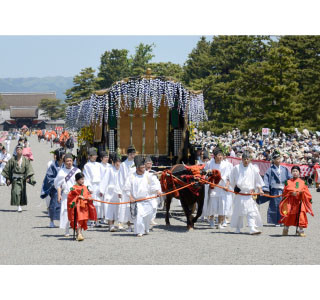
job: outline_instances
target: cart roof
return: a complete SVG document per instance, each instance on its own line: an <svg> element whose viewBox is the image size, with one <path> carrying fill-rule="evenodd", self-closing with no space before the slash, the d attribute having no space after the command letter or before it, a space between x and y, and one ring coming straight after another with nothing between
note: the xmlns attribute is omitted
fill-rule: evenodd
<svg viewBox="0 0 320 300"><path fill-rule="evenodd" d="M66 119L67 127L74 128L81 128L99 120L102 124L103 117L106 123L110 113L114 115L118 118L121 111L131 110L136 108L148 110L152 104L153 117L157 117L157 113L161 105L166 105L170 109L176 108L182 115L192 122L198 123L207 119L207 116L204 107L203 91L194 91L187 88L180 82L176 81L169 77L145 76L140 77L130 77L114 83L110 88L96 91L92 94L90 98L77 103L71 103L66 109Z"/></svg>

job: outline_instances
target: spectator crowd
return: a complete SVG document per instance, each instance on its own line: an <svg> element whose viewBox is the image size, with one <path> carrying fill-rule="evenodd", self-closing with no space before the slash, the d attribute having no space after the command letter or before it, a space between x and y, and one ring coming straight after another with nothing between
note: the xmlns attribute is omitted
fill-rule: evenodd
<svg viewBox="0 0 320 300"><path fill-rule="evenodd" d="M283 163L294 164L307 164L312 165L319 163L320 147L320 131L312 132L306 129L301 132L296 128L294 132L290 134L286 134L281 131L277 133L274 129L270 130L268 135L262 135L262 133L252 131L250 128L248 132L241 132L237 127L231 131L220 135L216 135L210 131L204 132L195 128L192 139L192 143L197 147L207 151L212 155L214 149L218 146L224 150L226 156L241 158L244 151L249 151L253 159L258 160L264 160L271 161L274 151L280 153Z"/></svg>

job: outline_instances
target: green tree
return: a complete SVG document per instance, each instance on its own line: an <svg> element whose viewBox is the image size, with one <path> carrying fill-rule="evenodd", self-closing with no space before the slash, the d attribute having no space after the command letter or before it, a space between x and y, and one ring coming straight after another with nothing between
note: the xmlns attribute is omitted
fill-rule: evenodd
<svg viewBox="0 0 320 300"><path fill-rule="evenodd" d="M107 51L101 56L98 77L98 83L100 88L109 88L113 83L122 79L129 76L129 67L128 50L124 49L112 49L111 51Z"/></svg>
<svg viewBox="0 0 320 300"><path fill-rule="evenodd" d="M209 119L208 123L204 124L204 129L210 129L218 133L228 130L236 125L230 113L234 108L234 103L236 99L234 87L232 83L236 78L236 71L241 71L248 65L256 62L260 62L264 60L270 46L270 38L267 36L215 36L210 44L202 37L196 48L190 55L185 68L186 75L184 77L189 86L195 89L200 89L204 91L205 104Z"/></svg>
<svg viewBox="0 0 320 300"><path fill-rule="evenodd" d="M151 68L152 72L153 75L160 76L172 77L179 81L182 80L183 72L183 68L179 64L175 64L170 62L162 62L158 63L149 63L147 66L147 68Z"/></svg>
<svg viewBox="0 0 320 300"><path fill-rule="evenodd" d="M265 61L247 65L244 70L235 71L234 74L237 78L232 84L236 92L236 99L231 115L238 127L243 130L250 128L254 130L259 130L263 127L267 127L286 132L292 132L295 127L301 127L303 123L301 113L303 109L299 87L297 80L297 63L293 51L285 47L275 44L268 53Z"/></svg>
<svg viewBox="0 0 320 300"><path fill-rule="evenodd" d="M303 36L281 36L279 39L279 44L284 46L292 50L297 61L297 80L302 96L301 100L304 108L301 114L304 121L304 126L312 130L318 129L318 125L320 120L320 109L319 105L320 101L320 36L311 36L305 35Z"/></svg>
<svg viewBox="0 0 320 300"><path fill-rule="evenodd" d="M93 91L99 88L97 82L97 80L95 76L95 71L93 68L89 67L89 68L82 69L79 75L77 75L73 78L73 82L74 86L65 92L66 96L66 102L69 103L74 102L78 102L89 98Z"/></svg>
<svg viewBox="0 0 320 300"><path fill-rule="evenodd" d="M43 110L43 113L40 115L46 116L53 120L60 119L64 119L65 115L65 110L66 104L62 104L60 100L58 99L42 99L38 105L39 109Z"/></svg>
<svg viewBox="0 0 320 300"><path fill-rule="evenodd" d="M151 61L154 56L153 52L153 48L156 46L153 44L146 44L140 43L136 48L135 54L131 57L129 61L130 69L130 76L140 76L145 74L148 67L149 62Z"/></svg>
<svg viewBox="0 0 320 300"><path fill-rule="evenodd" d="M188 56L188 58L185 64L184 69L183 80L186 84L190 84L190 81L196 80L205 78L211 74L211 68L212 64L211 62L212 58L210 52L210 47L211 43L203 36L202 36L195 47Z"/></svg>

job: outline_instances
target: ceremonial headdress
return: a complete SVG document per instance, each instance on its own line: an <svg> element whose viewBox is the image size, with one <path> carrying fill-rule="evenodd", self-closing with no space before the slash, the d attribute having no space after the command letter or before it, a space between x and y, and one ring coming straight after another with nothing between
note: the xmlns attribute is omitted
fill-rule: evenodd
<svg viewBox="0 0 320 300"><path fill-rule="evenodd" d="M135 153L136 151L135 147L132 145L130 145L127 150L127 154L131 153Z"/></svg>
<svg viewBox="0 0 320 300"><path fill-rule="evenodd" d="M213 152L214 156L216 156L220 153L223 154L223 151L218 147L216 147Z"/></svg>
<svg viewBox="0 0 320 300"><path fill-rule="evenodd" d="M88 153L89 156L97 156L97 152L96 148L92 147L93 148L89 148Z"/></svg>
<svg viewBox="0 0 320 300"><path fill-rule="evenodd" d="M115 153L114 154L112 158L113 163L120 162L121 162L121 157Z"/></svg>
<svg viewBox="0 0 320 300"><path fill-rule="evenodd" d="M135 156L134 161L135 165L137 168L145 164L145 161L143 157L141 156Z"/></svg>
<svg viewBox="0 0 320 300"><path fill-rule="evenodd" d="M204 150L203 155L203 159L209 159L209 155L208 151Z"/></svg>
<svg viewBox="0 0 320 300"><path fill-rule="evenodd" d="M65 153L65 149L63 148L59 148L55 150L54 153L56 157L57 160L60 160Z"/></svg>
<svg viewBox="0 0 320 300"><path fill-rule="evenodd" d="M100 158L107 157L109 156L109 151L108 150L106 151L101 151L100 154Z"/></svg>
<svg viewBox="0 0 320 300"><path fill-rule="evenodd" d="M273 161L274 160L280 157L280 153L278 152L274 152L272 156Z"/></svg>
<svg viewBox="0 0 320 300"><path fill-rule="evenodd" d="M67 153L64 157L64 161L65 160L70 158L73 159L73 155L71 153Z"/></svg>
<svg viewBox="0 0 320 300"><path fill-rule="evenodd" d="M113 152L109 154L109 159L112 161L114 161L114 159L116 155L116 154L117 153Z"/></svg>
<svg viewBox="0 0 320 300"><path fill-rule="evenodd" d="M147 156L145 159L145 163L152 162L152 160L150 156Z"/></svg>
<svg viewBox="0 0 320 300"><path fill-rule="evenodd" d="M251 155L249 151L245 150L242 155L242 158L246 159L247 158L251 158Z"/></svg>

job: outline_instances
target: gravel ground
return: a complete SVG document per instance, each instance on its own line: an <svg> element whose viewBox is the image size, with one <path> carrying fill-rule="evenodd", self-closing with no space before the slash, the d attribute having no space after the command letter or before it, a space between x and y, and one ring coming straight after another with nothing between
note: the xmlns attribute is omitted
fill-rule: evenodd
<svg viewBox="0 0 320 300"><path fill-rule="evenodd" d="M10 188L4 186L0 187L1 196L0 205L0 264L6 265L27 264L57 265L88 264L96 265L115 264L152 264L157 265L168 264L172 265L189 264L201 265L220 264L237 265L260 264L320 264L320 256L318 252L320 242L318 229L320 221L318 216L320 195L312 188L314 218L308 215L309 226L306 231L307 237L301 238L293 235L295 229L291 227L288 237L282 237L282 228L265 225L262 234L257 236L249 236L247 227L242 234L234 234L232 229L228 227L224 230L210 229L206 222L198 222L194 231L186 233L185 218L176 200L173 204L171 227L167 228L165 224L163 211L159 211L156 221L159 225L154 228L150 235L138 239L133 233L121 232L109 233L106 228L100 228L90 229L84 233L85 239L82 243L77 242L63 236L63 230L58 228L48 228L49 221L44 200L39 199L42 181L45 174L47 162L52 158L50 145L39 143L35 137L30 137L30 142L35 158L33 165L36 175L37 183L35 187L28 185L27 190L29 202L22 213L16 213L16 207L10 207ZM260 207L263 220L266 224L267 203ZM12 141L11 149L17 142Z"/></svg>

